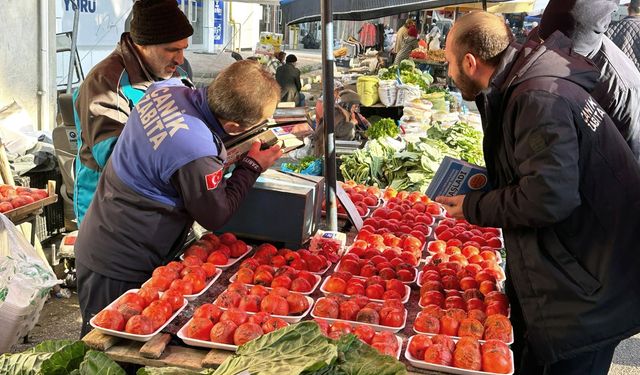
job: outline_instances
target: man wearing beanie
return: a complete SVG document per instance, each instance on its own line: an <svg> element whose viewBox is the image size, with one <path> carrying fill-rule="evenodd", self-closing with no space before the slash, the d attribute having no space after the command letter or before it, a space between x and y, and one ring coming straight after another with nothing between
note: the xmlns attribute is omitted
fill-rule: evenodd
<svg viewBox="0 0 640 375"><path fill-rule="evenodd" d="M629 58L605 34L611 21L611 15L617 8L618 0L551 0L545 9L538 30L533 30L529 37L535 43L549 38L554 32L559 31L563 33L572 40L574 51L590 59L596 66L600 73L599 79L591 94L592 96L608 114L631 149L638 163L640 164L640 104L640 73Z"/></svg>
<svg viewBox="0 0 640 375"><path fill-rule="evenodd" d="M275 77L281 88L281 102L295 102L297 106L304 106L305 100L305 96L300 92L302 87L300 78L301 74L300 70L296 67L297 59L295 55L291 54L286 56L285 63L284 65L277 68Z"/></svg>
<svg viewBox="0 0 640 375"><path fill-rule="evenodd" d="M91 70L80 87L74 94L74 103L76 126L78 133L78 151L75 168L74 209L79 227L93 197L101 172L105 167L118 138L133 108L152 83L174 77L186 77L187 73L179 67L184 61L183 51L188 47L188 39L194 32L187 18L179 8L175 0L138 0L133 5L131 31L123 33L119 42L114 51Z"/></svg>

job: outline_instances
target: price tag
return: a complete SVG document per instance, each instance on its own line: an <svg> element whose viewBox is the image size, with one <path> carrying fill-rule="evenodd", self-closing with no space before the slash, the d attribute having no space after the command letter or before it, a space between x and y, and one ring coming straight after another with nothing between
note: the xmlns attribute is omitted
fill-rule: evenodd
<svg viewBox="0 0 640 375"><path fill-rule="evenodd" d="M350 220L358 231L362 230L363 222L362 218L358 212L356 207L342 187L340 183L337 183L336 188L336 194L338 201L342 204L345 209Z"/></svg>

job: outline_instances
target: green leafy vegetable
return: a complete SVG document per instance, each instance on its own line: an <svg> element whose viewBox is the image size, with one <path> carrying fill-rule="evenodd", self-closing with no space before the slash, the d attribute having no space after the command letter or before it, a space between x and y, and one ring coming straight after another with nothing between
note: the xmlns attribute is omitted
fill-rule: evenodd
<svg viewBox="0 0 640 375"><path fill-rule="evenodd" d="M460 155L460 158L473 164L484 166L484 158L482 148L482 144L483 134L465 122L459 122L451 126L445 127L437 123L431 126L427 132L427 136L432 139L436 139L442 141L450 148Z"/></svg>
<svg viewBox="0 0 640 375"><path fill-rule="evenodd" d="M316 371L330 364L336 360L338 354L336 346L331 343L329 339L323 336L317 324L313 322L303 322L270 333L239 347L236 354L230 357L215 371L213 375L233 375L246 370L255 375L279 375L288 374L293 375L300 374L306 371Z"/></svg>
<svg viewBox="0 0 640 375"><path fill-rule="evenodd" d="M376 139L387 136L394 138L399 135L399 129L394 120L388 118L384 118L374 123L366 130L365 135L370 139Z"/></svg>
<svg viewBox="0 0 640 375"><path fill-rule="evenodd" d="M102 352L91 350L86 353L84 360L80 365L79 370L80 375L91 375L95 374L108 375L126 375L126 372L114 361L112 359Z"/></svg>
<svg viewBox="0 0 640 375"><path fill-rule="evenodd" d="M145 367L140 369L139 368L135 375L191 375L210 374L215 370L204 370L200 372L193 371L187 370L183 368L173 367Z"/></svg>

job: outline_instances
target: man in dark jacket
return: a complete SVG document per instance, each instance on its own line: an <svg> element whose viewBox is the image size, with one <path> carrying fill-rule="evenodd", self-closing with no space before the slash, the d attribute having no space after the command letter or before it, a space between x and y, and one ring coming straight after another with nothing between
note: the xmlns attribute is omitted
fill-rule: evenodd
<svg viewBox="0 0 640 375"><path fill-rule="evenodd" d="M608 38L604 35L611 20L611 13L617 9L617 1L607 0L576 0L572 1L558 0L551 0L545 9L539 28L533 31L529 39L535 42L538 36L543 40L547 39L552 33L558 30L562 32L573 41L573 47L574 51L590 59L600 71L600 76L598 82L591 93L593 97L611 118L632 151L640 165L640 73L632 61Z"/></svg>
<svg viewBox="0 0 640 375"><path fill-rule="evenodd" d="M619 22L612 25L607 34L612 41L624 52L625 52L634 63L638 70L640 70L640 0L631 0L628 5L628 16Z"/></svg>
<svg viewBox="0 0 640 375"><path fill-rule="evenodd" d="M286 102L295 102L297 107L304 106L305 100L305 96L300 92L302 87L300 78L301 74L299 69L296 67L297 61L297 57L292 54L286 56L285 64L276 70L276 80L281 88L281 101Z"/></svg>
<svg viewBox="0 0 640 375"><path fill-rule="evenodd" d="M185 62L183 52L188 46L188 39L193 33L193 29L184 13L179 9L175 0L138 0L133 4L131 31L123 33L115 50L91 70L80 87L74 94L74 105L76 124L78 135L78 152L75 165L74 212L80 225L94 195L100 175L104 169L119 136L133 108L153 82L164 80L173 77L187 77L188 73L179 66Z"/></svg>
<svg viewBox="0 0 640 375"><path fill-rule="evenodd" d="M96 193L80 229L75 246L80 305L83 319L83 335L88 331L90 318L130 288L137 288L150 277L155 268L170 261L182 247L194 220L207 229L214 231L229 219L260 174L282 154L278 145L262 151L256 142L246 156L237 163L230 178L224 179L227 154L223 143L227 137L239 134L253 127L272 115L278 102L280 89L271 75L256 62L240 61L223 70L207 88L193 89L176 78L153 84L132 112L100 179Z"/></svg>
<svg viewBox="0 0 640 375"><path fill-rule="evenodd" d="M473 224L503 228L507 258L507 290L512 304L511 317L514 327L523 322L525 331L516 335L515 340L525 344L515 368L517 374L607 374L615 348L621 340L640 331L640 292L633 286L640 285L640 259L637 255L637 234L640 222L640 167L608 116L589 94L599 74L586 59L570 52L571 43L562 33L556 32L534 48L523 48L510 42L514 38L501 17L482 12L474 12L460 18L449 35L445 52L449 65L449 74L466 99L475 99L482 116L484 131L484 153L492 190L459 196L437 198L453 217L466 219Z"/></svg>

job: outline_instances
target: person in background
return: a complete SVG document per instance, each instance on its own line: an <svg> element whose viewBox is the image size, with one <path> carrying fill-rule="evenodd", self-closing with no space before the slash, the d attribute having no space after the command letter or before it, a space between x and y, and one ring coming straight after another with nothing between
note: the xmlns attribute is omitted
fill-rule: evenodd
<svg viewBox="0 0 640 375"><path fill-rule="evenodd" d="M396 55L401 51L408 34L408 31L411 26L415 26L415 20L408 18L405 22L398 30L395 37L395 42L393 51L394 61Z"/></svg>
<svg viewBox="0 0 640 375"><path fill-rule="evenodd" d="M607 36L628 56L635 65L638 70L640 70L640 0L631 0L628 5L628 16L619 22L612 24L610 28L607 32Z"/></svg>
<svg viewBox="0 0 640 375"><path fill-rule="evenodd" d="M286 63L277 69L275 77L281 88L281 102L295 102L297 107L305 106L305 98L304 94L300 92L302 87L301 82L301 75L300 70L296 67L297 63L297 57L292 54L286 56Z"/></svg>
<svg viewBox="0 0 640 375"><path fill-rule="evenodd" d="M598 82L590 94L608 114L629 146L640 165L640 73L632 62L605 34L610 23L612 14L617 8L617 1L607 0L576 0L569 2L562 0L551 0L544 11L539 29L533 29L529 39L535 42L539 42L547 38L557 30L563 33L572 40L574 51L590 59L599 70L600 76Z"/></svg>
<svg viewBox="0 0 640 375"><path fill-rule="evenodd" d="M400 51L396 55L394 60L394 64L397 65L403 60L408 59L410 56L411 51L417 48L419 43L418 34L417 28L413 25L408 28L407 35L403 44Z"/></svg>
<svg viewBox="0 0 640 375"><path fill-rule="evenodd" d="M480 226L499 227L503 229L507 276L505 287L511 304L511 318L515 334L515 373L522 375L607 375L616 346L621 340L640 332L640 299L636 290L631 291L628 285L640 285L640 259L637 255L637 233L640 223L640 168L608 115L589 94L600 74L587 59L571 51L571 41L558 31L533 48L524 48L512 42L513 36L501 17L484 12L473 12L458 18L447 40L445 51L449 75L466 100L475 100L482 116L484 135L484 156L492 189L450 197L436 197L451 216Z"/></svg>
<svg viewBox="0 0 640 375"><path fill-rule="evenodd" d="M138 287L151 277L154 268L169 262L183 246L194 220L212 232L225 224L237 208L260 174L273 164L283 153L277 145L261 151L259 142L254 143L246 156L236 163L230 178L224 178L226 155L224 140L249 130L262 123L273 114L279 99L280 89L272 76L259 63L244 60L233 64L223 70L207 88L193 89L182 80L175 78L152 85L131 114L100 180L95 196L80 227L75 247L79 300L83 321L82 336L89 331L89 319L127 290Z"/></svg>
<svg viewBox="0 0 640 375"><path fill-rule="evenodd" d="M267 70L274 75L275 75L278 68L284 65L286 53L283 51L279 51L269 59L269 61L267 64Z"/></svg>
<svg viewBox="0 0 640 375"><path fill-rule="evenodd" d="M193 33L193 29L184 13L179 9L175 0L137 0L133 6L133 17L131 23L131 31L123 33L115 50L91 70L79 88L74 94L74 104L76 127L78 134L78 152L75 165L74 210L79 226L82 221L92 199L101 173L104 169L119 136L133 108L152 83L174 77L187 77L187 73L179 67L184 61L184 51L188 46L188 39Z"/></svg>
<svg viewBox="0 0 640 375"><path fill-rule="evenodd" d="M365 130L369 125L367 120L359 113L360 109L360 97L355 91L347 89L338 89L334 91L335 106L334 109L334 131L335 139L349 141L356 139L356 134L358 130ZM321 157L325 152L324 145L325 133L325 125L323 116L321 115L317 123L318 124L312 137L314 154Z"/></svg>

